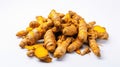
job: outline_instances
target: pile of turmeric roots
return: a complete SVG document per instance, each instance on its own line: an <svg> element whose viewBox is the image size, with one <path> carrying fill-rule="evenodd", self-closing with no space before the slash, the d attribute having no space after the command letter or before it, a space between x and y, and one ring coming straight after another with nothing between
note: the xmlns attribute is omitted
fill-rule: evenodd
<svg viewBox="0 0 120 67"><path fill-rule="evenodd" d="M94 21L87 23L86 22L83 18L76 13L72 11L67 11L69 12L65 14L57 12L53 9L49 14L47 18L46 18L42 16L36 16L36 18L35 20L30 22L28 27L24 30L17 32L16 36L17 36L23 39L22 40L19 45L22 48L24 48L28 50L27 54L29 57L33 57L34 56L41 60L42 61L47 62L51 62L52 60L52 59L49 54L53 54L54 57L59 59L59 58L63 57L66 53L70 53L75 51L78 54L82 55L82 56L91 52L91 51L98 57L100 57L100 50L99 46L96 41L98 39L102 39L107 40L108 38L108 34L105 28L99 25L94 25L97 23ZM86 45L84 49L81 52L81 48L85 45ZM41 38L43 41L43 42L41 41L40 43Z"/></svg>

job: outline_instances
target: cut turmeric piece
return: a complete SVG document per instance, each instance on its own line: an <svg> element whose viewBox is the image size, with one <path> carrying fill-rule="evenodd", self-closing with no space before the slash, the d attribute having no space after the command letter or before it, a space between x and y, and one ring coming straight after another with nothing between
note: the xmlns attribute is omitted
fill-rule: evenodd
<svg viewBox="0 0 120 67"><path fill-rule="evenodd" d="M93 30L97 32L97 38L100 39L106 39L104 40L108 39L109 36L108 33L107 33L105 28L100 26L101 25L95 25L93 28Z"/></svg>
<svg viewBox="0 0 120 67"><path fill-rule="evenodd" d="M47 50L47 49L44 48L43 45L40 45L40 46L36 48L34 53L36 57L43 61L47 62L51 62L52 60L49 56L49 54Z"/></svg>
<svg viewBox="0 0 120 67"><path fill-rule="evenodd" d="M106 32L104 28L98 25L96 25L96 27L95 25L93 29L97 31L98 32L102 32L100 33L105 32Z"/></svg>
<svg viewBox="0 0 120 67"><path fill-rule="evenodd" d="M29 46L27 45L24 47L28 50L33 50L42 45L43 44L34 44L36 45L33 45Z"/></svg>

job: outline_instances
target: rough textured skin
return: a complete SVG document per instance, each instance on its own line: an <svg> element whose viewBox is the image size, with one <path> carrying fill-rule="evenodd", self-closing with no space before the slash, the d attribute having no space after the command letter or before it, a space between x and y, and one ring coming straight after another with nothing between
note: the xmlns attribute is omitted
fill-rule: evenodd
<svg viewBox="0 0 120 67"><path fill-rule="evenodd" d="M56 46L56 42L54 34L51 29L47 31L46 32L44 36L44 45L48 51L53 52L55 50Z"/></svg>
<svg viewBox="0 0 120 67"><path fill-rule="evenodd" d="M96 56L100 57L100 49L97 43L96 44L97 32L94 31L92 27L91 29L88 30L88 37L89 45L91 49Z"/></svg>
<svg viewBox="0 0 120 67"><path fill-rule="evenodd" d="M67 47L67 51L70 52L72 52L78 49L82 46L82 42L77 38Z"/></svg>
<svg viewBox="0 0 120 67"><path fill-rule="evenodd" d="M24 48L26 44L27 45L31 45L35 44L37 40L41 38L44 33L44 31L43 30L39 28L36 28L34 29L30 32L29 32L25 38L23 38L19 45L20 45L21 48Z"/></svg>
<svg viewBox="0 0 120 67"><path fill-rule="evenodd" d="M66 49L68 45L69 45L72 40L73 39L69 37L67 38L66 39L66 40L62 42L60 43L62 44L58 44L58 46L55 51L54 53L54 57L60 58L66 53Z"/></svg>
<svg viewBox="0 0 120 67"><path fill-rule="evenodd" d="M35 21L31 21L29 24L29 27L34 28L39 27L40 23L39 25L39 22Z"/></svg>
<svg viewBox="0 0 120 67"><path fill-rule="evenodd" d="M29 33L25 30L22 30L16 33L16 36L21 37L25 36Z"/></svg>
<svg viewBox="0 0 120 67"><path fill-rule="evenodd" d="M79 21L79 31L78 29L79 33L78 31L78 37L81 42L85 42L87 39L87 25L85 21L84 20L84 19L80 20Z"/></svg>
<svg viewBox="0 0 120 67"><path fill-rule="evenodd" d="M76 25L71 25L66 27L65 27L62 32L63 34L68 36L72 36L76 34L77 34L77 27L74 26Z"/></svg>
<svg viewBox="0 0 120 67"><path fill-rule="evenodd" d="M101 56L100 53L100 49L98 45L99 44L97 44L95 39L89 39L89 44L91 49L96 56L100 57Z"/></svg>
<svg viewBox="0 0 120 67"><path fill-rule="evenodd" d="M72 11L69 11L65 14L57 12L53 9L49 14L47 18L46 18L42 16L36 16L36 18L35 20L30 22L26 29L18 32L16 35L17 36L22 38L22 40L19 45L22 48L24 48L28 50L27 54L29 57L33 57L34 56L41 60L42 61L47 62L51 62L52 60L52 58L50 58L49 53L53 54L54 57L59 59L60 58L64 56L66 52L70 52L77 51L75 52L83 56L84 55L89 53L91 48L91 50L96 56L100 57L100 50L99 46L96 41L96 39L102 39L107 40L109 36L105 28L99 25L94 25L97 23L94 21L87 23L86 22L81 16L76 13ZM82 51L80 50L82 46L88 46ZM42 45L40 45L41 43L41 39L42 41ZM83 45L86 44L88 45Z"/></svg>

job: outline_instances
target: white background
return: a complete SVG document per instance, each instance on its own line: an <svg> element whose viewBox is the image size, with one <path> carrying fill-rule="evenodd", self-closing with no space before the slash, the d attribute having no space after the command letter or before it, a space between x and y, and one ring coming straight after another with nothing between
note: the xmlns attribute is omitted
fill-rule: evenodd
<svg viewBox="0 0 120 67"><path fill-rule="evenodd" d="M75 66L84 67L104 67L102 66L109 67L114 67L112 66L119 67L120 65L120 40L120 1L118 0L0 0L0 67L41 67L45 66L44 67L50 66L48 67L71 67ZM51 9L54 9L59 12L66 13L67 13L67 11L71 10L76 12L83 17L84 17L87 22L92 21L96 21L97 23L98 24L103 26L106 27L110 37L109 36L109 40L105 41L99 41L98 43L102 45L101 47L100 45L102 57L101 58L97 58L93 53L91 53L88 55L82 56L78 55L75 53L70 54L66 54L61 60L53 59L53 62L51 63L47 63L39 62L38 59L34 58L30 58L26 56L26 50L22 50L18 45L20 41L15 35L17 31L24 29L27 27L30 21L35 20L35 16L37 16L41 15L45 17L48 15Z"/></svg>

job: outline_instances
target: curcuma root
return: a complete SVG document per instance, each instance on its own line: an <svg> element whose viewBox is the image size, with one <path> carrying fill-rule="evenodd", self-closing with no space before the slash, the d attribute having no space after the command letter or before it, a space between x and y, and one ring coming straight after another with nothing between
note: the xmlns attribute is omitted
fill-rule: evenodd
<svg viewBox="0 0 120 67"><path fill-rule="evenodd" d="M87 23L84 18L83 18L75 12L71 11L67 11L69 12L65 14L61 13L60 13L53 9L49 14L47 18L46 18L42 16L36 16L34 21L31 21L27 27L25 27L27 28L16 33L16 37L17 36L23 39L21 41L19 45L19 46L24 49L27 49L27 56L31 57L35 57L42 61L47 62L47 63L52 62L52 59L50 55L50 53L53 57L58 59L64 57L65 54L68 53L75 52L83 56L91 52L91 51L98 57L102 56L101 55L99 46L96 41L97 39L101 40L99 39L107 40L109 36L106 30L106 28L99 25L94 25L97 23L94 21L90 21L92 22ZM86 46L83 50L82 52L81 49L83 46ZM41 38L43 41L44 42L40 42Z"/></svg>

